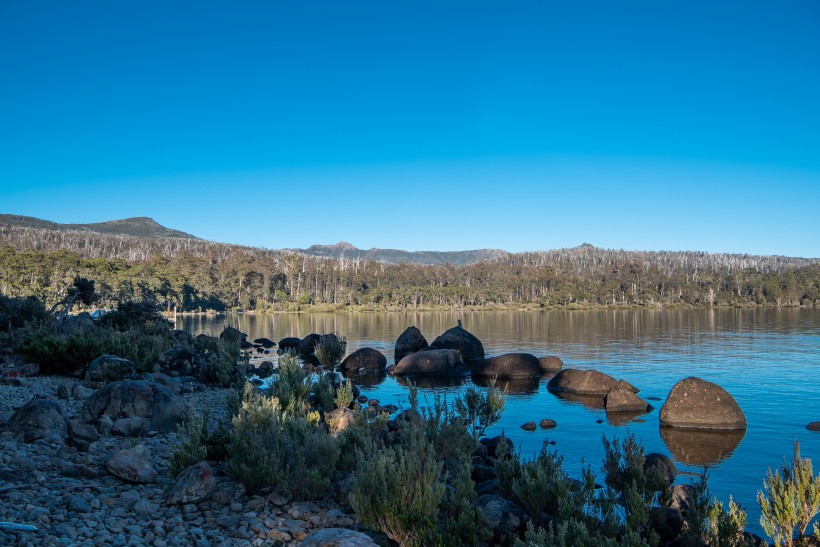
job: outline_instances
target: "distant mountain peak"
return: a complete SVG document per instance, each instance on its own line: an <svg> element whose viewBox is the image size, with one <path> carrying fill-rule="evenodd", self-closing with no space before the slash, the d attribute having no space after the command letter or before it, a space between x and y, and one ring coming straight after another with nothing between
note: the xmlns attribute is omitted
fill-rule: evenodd
<svg viewBox="0 0 820 547"><path fill-rule="evenodd" d="M73 224L58 223L20 215L0 214L0 224L30 228L42 228L51 230L64 231L70 230L94 232L103 234L153 238L175 238L198 239L194 236L180 231L167 228L158 223L150 217L134 217L97 223Z"/></svg>
<svg viewBox="0 0 820 547"><path fill-rule="evenodd" d="M310 256L334 258L373 260L390 264L398 264L411 263L433 265L447 264L464 265L508 255L507 251L492 249L484 249L461 251L407 251L392 249L371 248L367 250L362 250L347 242L342 241L333 245L325 245L315 244L306 249L290 249L288 250Z"/></svg>

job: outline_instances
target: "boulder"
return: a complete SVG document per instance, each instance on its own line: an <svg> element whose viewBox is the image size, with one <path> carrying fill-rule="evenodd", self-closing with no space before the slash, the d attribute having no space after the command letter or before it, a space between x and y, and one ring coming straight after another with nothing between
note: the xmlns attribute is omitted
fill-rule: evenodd
<svg viewBox="0 0 820 547"><path fill-rule="evenodd" d="M99 434L96 428L90 424L76 420L68 420L68 432L69 438L75 441L80 441L88 443L93 442L99 439Z"/></svg>
<svg viewBox="0 0 820 547"><path fill-rule="evenodd" d="M694 377L689 377L678 382L672 389L660 412L660 426L667 427L694 429L745 430L747 425L746 419L744 414L735 400L726 390L716 384Z"/></svg>
<svg viewBox="0 0 820 547"><path fill-rule="evenodd" d="M356 412L348 408L337 408L332 411L325 414L325 421L328 425L331 433L334 437L340 432L346 429L356 421Z"/></svg>
<svg viewBox="0 0 820 547"><path fill-rule="evenodd" d="M194 342L194 337L188 331L182 330L173 330L169 332L171 335L178 343L190 346L192 346Z"/></svg>
<svg viewBox="0 0 820 547"><path fill-rule="evenodd" d="M279 346L279 351L286 352L292 349L296 349L301 341L301 338L291 337L287 337L280 340L278 344Z"/></svg>
<svg viewBox="0 0 820 547"><path fill-rule="evenodd" d="M394 370L394 374L399 375L415 374L420 375L447 375L453 373L457 368L465 366L461 354L458 350L450 349L439 349L409 354L401 359Z"/></svg>
<svg viewBox="0 0 820 547"><path fill-rule="evenodd" d="M434 340L430 347L434 349L450 349L457 350L461 353L463 361L474 361L484 359L485 355L484 349L481 341L465 329L459 325L446 331Z"/></svg>
<svg viewBox="0 0 820 547"><path fill-rule="evenodd" d="M258 338L254 340L254 344L260 345L264 348L268 349L273 348L277 344L270 339L263 337L262 338Z"/></svg>
<svg viewBox="0 0 820 547"><path fill-rule="evenodd" d="M658 453L650 453L645 455L643 469L645 473L655 470L664 481L667 486L671 486L674 482L678 474L677 468L674 462L666 455Z"/></svg>
<svg viewBox="0 0 820 547"><path fill-rule="evenodd" d="M526 524L525 514L522 508L510 501L495 495L488 494L484 494L475 501L475 507L482 513L486 520L495 537L500 538L517 534L525 528Z"/></svg>
<svg viewBox="0 0 820 547"><path fill-rule="evenodd" d="M312 531L304 537L300 544L303 547L376 547L378 544L374 542L371 537L361 532L343 528L321 528Z"/></svg>
<svg viewBox="0 0 820 547"><path fill-rule="evenodd" d="M429 345L419 329L414 326L410 326L400 335L395 344L394 357L395 362L399 361L406 355L426 349Z"/></svg>
<svg viewBox="0 0 820 547"><path fill-rule="evenodd" d="M214 475L210 466L205 462L200 462L189 467L182 471L168 491L167 496L168 503L173 504L179 504L198 503L205 500L215 488L216 482Z"/></svg>
<svg viewBox="0 0 820 547"><path fill-rule="evenodd" d="M592 370L564 369L548 382L547 387L549 390L558 391L581 395L587 395L604 396L618 383L613 377L598 371Z"/></svg>
<svg viewBox="0 0 820 547"><path fill-rule="evenodd" d="M525 353L508 353L480 361L474 364L472 370L473 375L494 377L501 378L537 378L541 376L541 367L537 358L531 354Z"/></svg>
<svg viewBox="0 0 820 547"><path fill-rule="evenodd" d="M307 336L300 341L297 347L297 352L301 355L306 355L314 353L316 344L318 343L321 338L321 334L312 333Z"/></svg>
<svg viewBox="0 0 820 547"><path fill-rule="evenodd" d="M220 339L224 341L232 344L241 345L242 342L246 341L247 335L244 333L233 327L226 327L219 336Z"/></svg>
<svg viewBox="0 0 820 547"><path fill-rule="evenodd" d="M650 510L649 526L660 536L661 542L668 543L674 541L680 534L683 528L685 522L683 516L679 510L674 508L660 507L652 507Z"/></svg>
<svg viewBox="0 0 820 547"><path fill-rule="evenodd" d="M199 353L195 353L182 346L177 346L166 351L160 355L153 367L153 372L166 374L171 377L184 376L192 376L203 381L207 375L207 367L204 358Z"/></svg>
<svg viewBox="0 0 820 547"><path fill-rule="evenodd" d="M479 443L485 447L489 457L498 458L498 447L500 446L502 438L504 439L507 450L507 454L512 454L514 450L514 444L512 440L506 437L498 436L490 438L484 437L479 440Z"/></svg>
<svg viewBox="0 0 820 547"><path fill-rule="evenodd" d="M806 427L806 429L813 432L817 432L820 431L820 421L810 422Z"/></svg>
<svg viewBox="0 0 820 547"><path fill-rule="evenodd" d="M82 313L77 316L67 316L58 321L56 327L57 333L68 335L79 335L89 333L95 330L96 326L88 313Z"/></svg>
<svg viewBox="0 0 820 547"><path fill-rule="evenodd" d="M689 508L694 504L695 498L695 492L692 484L681 484L672 486L667 506L673 508L678 509L685 517Z"/></svg>
<svg viewBox="0 0 820 547"><path fill-rule="evenodd" d="M651 408L649 404L640 398L622 383L617 382L604 397L604 402L607 412L646 412Z"/></svg>
<svg viewBox="0 0 820 547"><path fill-rule="evenodd" d="M80 412L81 419L90 423L96 423L103 415L114 421L123 418L142 417L145 430L163 433L176 430L178 425L187 415L187 409L184 400L166 387L154 382L142 381L120 381L110 383L94 393L86 402Z"/></svg>
<svg viewBox="0 0 820 547"><path fill-rule="evenodd" d="M153 468L145 446L141 444L132 449L122 450L113 455L106 463L106 467L111 474L126 481L137 483L150 483L154 481L157 475L157 471Z"/></svg>
<svg viewBox="0 0 820 547"><path fill-rule="evenodd" d="M130 374L136 372L136 367L134 363L127 359L108 354L103 354L89 363L86 375L86 380L94 382L108 382L122 380Z"/></svg>
<svg viewBox="0 0 820 547"><path fill-rule="evenodd" d="M536 426L535 422L530 421L532 422L527 422L523 424L520 426L522 430L529 431L534 431L536 430Z"/></svg>
<svg viewBox="0 0 820 547"><path fill-rule="evenodd" d="M136 437L148 432L145 422L141 417L127 417L114 420L110 432L112 435L116 435L128 437Z"/></svg>
<svg viewBox="0 0 820 547"><path fill-rule="evenodd" d="M545 430L553 429L557 427L557 423L555 420L549 419L542 419L540 422L540 427Z"/></svg>
<svg viewBox="0 0 820 547"><path fill-rule="evenodd" d="M559 371L563 369L563 362L559 357L555 356L546 356L538 358L540 367L542 372L555 372Z"/></svg>
<svg viewBox="0 0 820 547"><path fill-rule="evenodd" d="M362 348L350 354L342 362L340 367L344 370L354 370L365 369L369 371L382 371L386 368L387 361L386 357L376 349L370 348Z"/></svg>
<svg viewBox="0 0 820 547"><path fill-rule="evenodd" d="M59 441L68 438L68 421L62 408L57 401L40 396L35 396L12 415L4 426L5 431L13 433L15 438L24 442L32 442L39 439L45 439L49 441Z"/></svg>

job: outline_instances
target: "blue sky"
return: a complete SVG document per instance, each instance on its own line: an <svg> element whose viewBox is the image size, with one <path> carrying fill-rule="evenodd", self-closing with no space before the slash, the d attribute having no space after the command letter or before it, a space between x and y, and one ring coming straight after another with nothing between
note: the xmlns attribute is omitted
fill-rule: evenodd
<svg viewBox="0 0 820 547"><path fill-rule="evenodd" d="M608 248L725 252L820 257L820 5L816 1L670 2L267 2L65 2L5 1L0 6L0 211L62 222L92 222L148 215L162 224L212 240L274 248L346 241L358 246L446 251L488 247L517 251L570 247L585 242Z"/></svg>

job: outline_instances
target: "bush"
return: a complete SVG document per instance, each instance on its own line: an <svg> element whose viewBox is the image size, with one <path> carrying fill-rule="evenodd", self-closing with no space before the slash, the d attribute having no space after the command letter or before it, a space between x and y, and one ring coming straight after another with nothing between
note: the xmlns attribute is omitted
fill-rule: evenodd
<svg viewBox="0 0 820 547"><path fill-rule="evenodd" d="M100 327L109 328L122 332L130 330L136 330L148 334L164 333L170 331L172 327L171 323L162 316L157 305L150 302L138 302L129 301L117 303L117 310L108 313L98 320Z"/></svg>
<svg viewBox="0 0 820 547"><path fill-rule="evenodd" d="M427 544L436 527L438 508L443 496L444 486L438 482L442 466L436 458L433 446L421 436L412 434L403 438L407 444L377 450L370 455L361 454L354 473L350 501L351 505L363 523L386 534L388 538L403 546Z"/></svg>
<svg viewBox="0 0 820 547"><path fill-rule="evenodd" d="M315 346L314 353L317 359L326 370L332 370L340 363L346 352L347 341L343 336L340 340L334 333L321 335Z"/></svg>
<svg viewBox="0 0 820 547"><path fill-rule="evenodd" d="M337 408L347 408L354 401L353 386L350 381L345 381L340 384L335 393L334 403Z"/></svg>
<svg viewBox="0 0 820 547"><path fill-rule="evenodd" d="M801 458L799 444L794 441L794 456L790 466L785 461L781 468L782 474L768 470L767 478L764 482L764 491L759 491L757 496L762 512L760 523L766 533L778 544L792 545L794 535L796 530L798 542L803 542L806 530L811 521L820 511L820 475L814 478L811 459ZM817 528L816 524L814 528L816 534Z"/></svg>
<svg viewBox="0 0 820 547"><path fill-rule="evenodd" d="M44 304L35 296L31 296L24 298L10 298L0 294L0 330L20 328L31 322L38 321L44 321L51 318L45 308Z"/></svg>
<svg viewBox="0 0 820 547"><path fill-rule="evenodd" d="M233 430L228 450L230 456L227 467L229 473L245 485L247 491L253 493L270 486L279 488L291 496L306 499L315 499L321 496L327 488L338 457L338 444L325 430L316 428L319 416L314 413L308 414L297 405L284 410L277 398L256 393L252 386L247 386L240 411L232 420Z"/></svg>
<svg viewBox="0 0 820 547"><path fill-rule="evenodd" d="M550 517L567 516L578 512L571 509L572 504L570 488L568 478L562 467L563 459L557 452L548 450L548 441L545 439L541 450L537 457L520 465L520 475L513 480L512 491L514 498L536 523L546 522L543 518L544 514Z"/></svg>
<svg viewBox="0 0 820 547"><path fill-rule="evenodd" d="M175 478L182 470L203 460L221 461L227 457L227 446L230 441L230 432L226 424L220 423L212 432L209 426L209 412L196 413L191 408L180 432L184 441L169 454L169 473Z"/></svg>
<svg viewBox="0 0 820 547"><path fill-rule="evenodd" d="M507 393L497 388L495 379L492 379L485 394L475 386L469 386L455 402L456 409L460 416L466 421L470 435L476 440L483 436L486 430L500 420L505 406Z"/></svg>
<svg viewBox="0 0 820 547"><path fill-rule="evenodd" d="M290 352L280 357L278 371L274 380L270 385L268 393L272 397L278 400L281 408L288 410L299 409L307 409L311 385L307 380L309 375L301 369L296 354Z"/></svg>

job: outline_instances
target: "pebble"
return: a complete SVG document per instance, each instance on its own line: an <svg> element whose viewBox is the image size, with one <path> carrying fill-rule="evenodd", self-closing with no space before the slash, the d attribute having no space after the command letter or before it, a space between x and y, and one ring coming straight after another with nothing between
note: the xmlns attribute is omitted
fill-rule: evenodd
<svg viewBox="0 0 820 547"><path fill-rule="evenodd" d="M175 506L166 503L166 490L174 482L167 472L167 457L180 440L176 433L160 434L139 439L104 436L88 444L87 452L63 443L26 443L14 441L9 433L0 433L0 475L4 479L0 502L0 513L5 521L36 525L40 530L28 534L0 531L0 545L105 545L204 546L264 545L275 542L294 546L311 531L329 525L353 528L356 518L329 500L321 503L292 502L277 492L248 497L241 486L222 474L218 474L216 487L210 498L198 503ZM37 391L56 399L70 419L77 415L85 401L75 394L87 395L79 381L60 377L36 376L29 379L30 387L0 385L0 422L4 422ZM105 462L119 450L132 448L136 442L146 444L154 466L159 473L154 484L138 485L120 480L105 471ZM227 390L207 389L201 392L184 395L188 404L200 411L208 409L214 421L224 415ZM57 400L57 389L62 385L63 398Z"/></svg>

